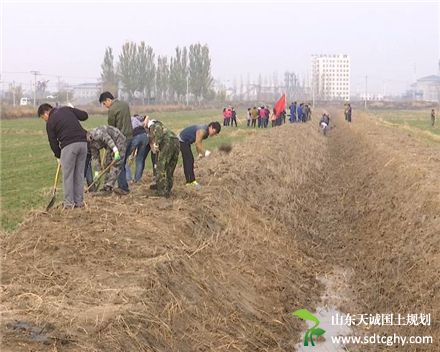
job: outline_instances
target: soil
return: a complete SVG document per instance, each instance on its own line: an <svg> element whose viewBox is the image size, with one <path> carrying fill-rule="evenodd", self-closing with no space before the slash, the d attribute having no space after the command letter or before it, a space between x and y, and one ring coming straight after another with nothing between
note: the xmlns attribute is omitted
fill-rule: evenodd
<svg viewBox="0 0 440 352"><path fill-rule="evenodd" d="M379 124L364 115L358 115L350 125L343 120L341 111L334 110L335 126L326 137L319 133L317 120L270 129L233 146L229 154L218 152L196 162L196 174L203 188L199 191L186 188L181 167L176 171L174 195L169 199L155 198L148 188L149 175L125 197L100 198L87 196L87 207L81 210L34 212L16 232L2 235L1 323L2 351L293 351L306 325L290 313L303 307L313 312L319 305L325 290L321 277L337 277L334 273L340 269L349 272L349 290L344 284L343 293L351 296L340 309L348 313L431 313L432 323L427 327L398 327L401 335L433 335L434 345L398 347L399 351L439 351L440 265L439 247L440 231L439 145L425 143L402 130ZM380 333L393 332L382 326Z"/></svg>

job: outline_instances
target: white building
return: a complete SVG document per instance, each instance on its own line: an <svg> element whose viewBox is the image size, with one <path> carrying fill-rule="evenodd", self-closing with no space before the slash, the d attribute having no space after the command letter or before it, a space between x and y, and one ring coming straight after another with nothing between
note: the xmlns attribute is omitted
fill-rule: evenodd
<svg viewBox="0 0 440 352"><path fill-rule="evenodd" d="M440 102L440 75L431 75L429 76L423 77L419 79L411 86L413 90L413 96L415 100L419 100L433 102Z"/></svg>
<svg viewBox="0 0 440 352"><path fill-rule="evenodd" d="M350 59L348 55L344 54L340 54L336 55L312 55L311 60L311 89L316 99L323 100L342 100L349 101L350 97Z"/></svg>
<svg viewBox="0 0 440 352"><path fill-rule="evenodd" d="M83 83L81 84L70 86L73 91L73 98L75 102L88 103L93 101L97 101L98 98L100 93L101 93L102 87L101 83Z"/></svg>

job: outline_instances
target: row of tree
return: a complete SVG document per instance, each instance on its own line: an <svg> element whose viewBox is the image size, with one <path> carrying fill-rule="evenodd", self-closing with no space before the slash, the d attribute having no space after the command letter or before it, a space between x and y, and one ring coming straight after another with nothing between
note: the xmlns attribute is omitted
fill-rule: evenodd
<svg viewBox="0 0 440 352"><path fill-rule="evenodd" d="M157 103L184 102L189 95L198 102L214 99L215 94L212 88L213 80L211 73L211 60L208 46L199 43L190 45L189 49L177 47L174 56L170 58L159 55L156 61L156 55L151 47L142 42L139 45L133 42L127 42L123 46L116 63L112 48L106 48L103 62L101 66L101 78L103 89L116 93L120 87L130 100L140 98L149 104L153 98Z"/></svg>

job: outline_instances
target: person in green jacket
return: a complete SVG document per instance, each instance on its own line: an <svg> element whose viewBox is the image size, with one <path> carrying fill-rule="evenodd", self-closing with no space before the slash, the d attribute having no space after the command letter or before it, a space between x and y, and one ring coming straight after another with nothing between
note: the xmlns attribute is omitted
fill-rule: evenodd
<svg viewBox="0 0 440 352"><path fill-rule="evenodd" d="M159 121L147 117L144 122L144 127L149 130L151 152L156 155L156 183L155 187L157 196L169 197L170 196L174 181L173 177L176 166L177 165L180 147L178 138L174 132L167 128Z"/></svg>
<svg viewBox="0 0 440 352"><path fill-rule="evenodd" d="M119 129L126 138L125 153L123 157L121 170L118 179L119 190L120 194L129 194L129 189L126 177L126 163L131 146L133 135L133 130L131 122L131 116L129 106L126 102L116 99L114 97L110 92L106 91L101 94L99 98L99 102L108 109L108 125Z"/></svg>

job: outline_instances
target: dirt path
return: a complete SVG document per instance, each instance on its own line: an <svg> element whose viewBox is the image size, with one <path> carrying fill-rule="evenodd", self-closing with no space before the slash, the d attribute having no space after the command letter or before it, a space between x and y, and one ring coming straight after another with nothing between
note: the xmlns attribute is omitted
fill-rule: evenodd
<svg viewBox="0 0 440 352"><path fill-rule="evenodd" d="M271 129L234 147L230 155L219 154L199 162L196 172L204 187L199 193L184 188L181 169L177 171L175 196L168 200L152 198L144 183L127 198L89 199L85 211L66 212L55 210L49 214L34 214L14 235L2 235L2 350L7 351L234 351L292 351L306 326L290 313L302 307L314 311L321 303L327 280L332 280L332 290L341 297L339 309L346 313L431 313L433 320L439 317L439 268L440 200L438 183L439 149L421 142L403 133L367 120L348 125L339 117L328 138L318 134L316 121ZM438 351L439 326L434 323L422 331L401 327L396 333L404 335L431 334L436 337L433 349L404 348L399 350ZM393 330L380 328L382 334Z"/></svg>

